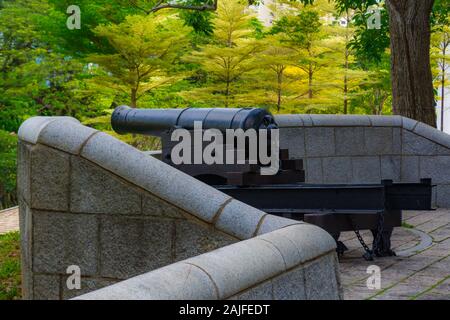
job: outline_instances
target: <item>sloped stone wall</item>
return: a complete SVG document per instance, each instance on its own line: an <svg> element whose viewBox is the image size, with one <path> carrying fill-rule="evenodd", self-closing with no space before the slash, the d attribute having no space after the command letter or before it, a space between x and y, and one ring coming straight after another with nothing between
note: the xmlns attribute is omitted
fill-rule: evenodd
<svg viewBox="0 0 450 320"><path fill-rule="evenodd" d="M307 300L328 299L333 300L341 298L337 256L332 249L335 246L331 237L324 237L318 233L319 227L303 224L298 224L276 230L276 231L233 244L211 252L182 261L81 296L76 299L102 300L109 299L196 299L267 300L275 299L282 300Z"/></svg>
<svg viewBox="0 0 450 320"><path fill-rule="evenodd" d="M105 285L109 284L236 242L238 238L216 230L200 220L194 219L185 211L169 203L109 172L85 159L39 144L33 146L20 141L20 150L29 157L21 157L20 161L32 175L27 177L24 171L20 174L22 181L29 181L29 193L20 188L21 201L20 208L22 227L22 247L28 250L23 257L26 278L24 282L24 293L26 299L66 299ZM67 276L66 271L71 264L79 266L83 276L82 290L64 290Z"/></svg>
<svg viewBox="0 0 450 320"><path fill-rule="evenodd" d="M391 179L395 182L419 182L421 178L432 178L433 183L437 185L433 194L433 202L436 206L450 208L450 136L429 126L411 119L399 116L318 115L280 115L276 119L281 128L280 133L280 147L290 149L290 158L305 159L306 180L310 183L378 183L383 179Z"/></svg>
<svg viewBox="0 0 450 320"><path fill-rule="evenodd" d="M272 277L290 273L294 269L302 270L310 264L326 270L326 276L305 273L301 281L291 283L290 295L271 297L278 298L314 298L319 296L305 293L319 281L334 283L321 293L324 298L340 298L339 275L335 258L335 244L332 238L320 228L295 221L269 215L232 198L110 136L81 125L76 119L36 117L26 121L19 130L18 179L22 260L23 298L28 299L67 299L104 287L107 293L114 292L114 285L140 278L138 287L147 288L154 280L152 270L156 273L158 281L169 279L170 294L164 298L200 298L209 294L208 287L199 292L175 290L192 271L185 265L198 265L217 286L222 276L231 278L223 284L233 287L223 294L216 290L212 298L229 298L271 282ZM68 278L67 269L71 265L79 266L82 277L80 290L69 290L66 284ZM129 291L117 298L158 298L157 293L163 293L161 287L155 287L150 295L141 293L136 297ZM268 239L258 241L257 245L246 248L245 240L268 234ZM277 228L284 232L273 239L269 237ZM233 255L222 261L222 249ZM208 265L203 265L205 254L209 254ZM293 236L290 227L301 228ZM140 276L151 273L151 279ZM258 274L257 269L262 267L264 272ZM176 269L180 263L184 271ZM178 270L174 274L165 270Z"/></svg>

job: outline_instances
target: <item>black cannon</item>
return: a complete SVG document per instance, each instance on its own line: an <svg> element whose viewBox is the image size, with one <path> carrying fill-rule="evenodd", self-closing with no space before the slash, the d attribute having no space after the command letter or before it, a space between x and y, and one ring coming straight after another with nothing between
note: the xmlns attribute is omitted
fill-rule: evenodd
<svg viewBox="0 0 450 320"><path fill-rule="evenodd" d="M431 179L423 179L417 183L394 183L390 180L384 180L377 184L306 184L302 159L289 159L289 150L279 150L279 171L273 175L260 175L262 164L247 162L239 164L173 164L171 157L171 151L175 144L170 138L174 129L181 128L193 131L195 121L201 122L203 130L216 129L223 131L227 129L240 129L275 130L277 126L272 115L265 110L256 108L228 109L133 109L123 106L116 109L112 116L112 128L119 133L135 133L162 137L162 157L163 161L237 199L268 213L303 221L317 225L328 231L337 241L337 250L340 255L348 248L338 239L342 231L354 231L366 251L364 258L370 261L374 256L387 256L396 254L391 250L390 238L394 227L401 226L402 210L431 210L431 202L432 186ZM371 230L374 238L371 250L360 235L358 230ZM232 148L238 148L233 144Z"/></svg>
<svg viewBox="0 0 450 320"><path fill-rule="evenodd" d="M232 129L266 129L277 128L273 117L269 112L264 109L254 108L199 108L173 109L136 109L125 106L120 106L114 111L111 121L113 129L119 133L133 133L151 135L162 137L175 128L182 128L190 130L194 129L194 122L198 121L202 122L203 129L217 129L221 130Z"/></svg>
<svg viewBox="0 0 450 320"><path fill-rule="evenodd" d="M251 162L248 156L248 150L245 150L245 163L237 164L237 146L235 140L231 147L234 151L234 163L230 164L225 163L221 164L200 165L183 163L175 164L172 160L172 151L177 142L171 140L173 130L181 128L193 132L195 122L201 122L203 130L214 129L224 132L228 129L241 129L245 131L250 129L261 130L267 130L269 134L267 138L270 139L270 133L271 129L278 129L272 115L264 109L254 108L226 108L196 109L192 108L182 109L133 109L126 106L121 106L114 111L111 122L113 129L118 133L132 133L156 136L161 138L162 144L162 151L161 160L194 177L206 183L213 185L254 185L304 182L305 178L302 160L289 160L288 150L279 150L279 169L277 175L261 175L260 171L263 165ZM224 155L229 146L223 145ZM202 148L209 143L205 142Z"/></svg>

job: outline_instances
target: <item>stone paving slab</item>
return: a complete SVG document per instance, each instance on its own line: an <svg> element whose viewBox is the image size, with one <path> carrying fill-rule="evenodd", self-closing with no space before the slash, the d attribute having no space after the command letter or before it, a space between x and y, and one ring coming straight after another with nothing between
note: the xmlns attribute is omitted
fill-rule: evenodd
<svg viewBox="0 0 450 320"><path fill-rule="evenodd" d="M340 260L341 279L344 289L344 298L351 300L371 299L376 300L406 300L410 299L427 300L450 300L450 209L437 209L439 210L422 212L418 211L405 211L402 220L415 229L402 227L395 229L392 238L392 244L394 251L398 252L412 248L420 243L420 237L411 230L420 230L432 237L433 241L432 245L421 251L415 252L408 256L401 256L377 258L373 261L365 261L361 256L363 252L360 244L355 239L352 232L344 233L341 238L349 249ZM380 266L381 272L381 288L372 290L367 287L367 280L371 274L367 273L367 268L372 265ZM369 243L373 237L365 231L362 236Z"/></svg>
<svg viewBox="0 0 450 320"><path fill-rule="evenodd" d="M0 234L5 234L11 232L20 230L19 229L19 222L18 207L13 208L0 211Z"/></svg>

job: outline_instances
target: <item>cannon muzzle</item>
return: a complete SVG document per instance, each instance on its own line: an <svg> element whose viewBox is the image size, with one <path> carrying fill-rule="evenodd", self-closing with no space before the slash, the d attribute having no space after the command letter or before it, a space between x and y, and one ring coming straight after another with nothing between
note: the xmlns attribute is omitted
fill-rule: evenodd
<svg viewBox="0 0 450 320"><path fill-rule="evenodd" d="M113 130L120 134L132 133L156 136L161 136L167 134L171 129L182 128L189 130L194 130L194 122L201 121L203 129L217 129L224 131L227 129L241 129L245 130L252 129L273 129L277 127L273 117L267 110L258 108L197 108L175 109L136 109L125 106L120 106L113 112L111 121Z"/></svg>

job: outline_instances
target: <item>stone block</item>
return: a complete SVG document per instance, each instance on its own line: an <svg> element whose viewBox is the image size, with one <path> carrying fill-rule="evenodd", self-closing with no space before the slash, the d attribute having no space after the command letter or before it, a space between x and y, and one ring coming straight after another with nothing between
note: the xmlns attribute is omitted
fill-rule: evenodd
<svg viewBox="0 0 450 320"><path fill-rule="evenodd" d="M299 127L303 127L303 122L301 117L297 114L287 114L285 115L275 115L274 117L277 124L279 128L286 128Z"/></svg>
<svg viewBox="0 0 450 320"><path fill-rule="evenodd" d="M294 220L268 214L264 218L258 230L258 235L260 235L268 233L288 226L296 224L303 223L302 221Z"/></svg>
<svg viewBox="0 0 450 320"><path fill-rule="evenodd" d="M402 156L401 159L401 181L404 182L418 182L419 180L419 157L417 156Z"/></svg>
<svg viewBox="0 0 450 320"><path fill-rule="evenodd" d="M347 127L352 126L370 126L371 124L369 118L365 115L348 115L326 114L310 114L314 126L321 126L338 127L343 126Z"/></svg>
<svg viewBox="0 0 450 320"><path fill-rule="evenodd" d="M402 154L407 155L432 155L436 154L437 150L437 145L431 141L423 137L409 131L404 130L403 135Z"/></svg>
<svg viewBox="0 0 450 320"><path fill-rule="evenodd" d="M180 262L135 277L75 298L78 300L214 300L218 298L218 294L212 281L204 271L191 264Z"/></svg>
<svg viewBox="0 0 450 320"><path fill-rule="evenodd" d="M308 126L313 126L313 123L310 115L308 114L299 114L300 117L303 123L303 126L307 127Z"/></svg>
<svg viewBox="0 0 450 320"><path fill-rule="evenodd" d="M365 155L364 132L364 128L358 127L344 127L335 129L336 139L336 154L348 156L353 155Z"/></svg>
<svg viewBox="0 0 450 320"><path fill-rule="evenodd" d="M402 118L401 116L389 115L385 116L377 115L368 115L368 117L373 127L401 127L402 125Z"/></svg>
<svg viewBox="0 0 450 320"><path fill-rule="evenodd" d="M91 278L81 277L81 289L69 289L67 285L67 280L68 276L62 276L62 299L65 300L71 299L84 294L106 287L114 284L118 282L118 281L111 279L95 278Z"/></svg>
<svg viewBox="0 0 450 320"><path fill-rule="evenodd" d="M391 127L373 127L369 128L365 128L365 149L368 155L390 155L396 153L400 153L400 150L394 151L393 144L393 131Z"/></svg>
<svg viewBox="0 0 450 320"><path fill-rule="evenodd" d="M329 158L323 158L322 163L323 167L323 171L324 183L348 183L352 181L352 157L331 157Z"/></svg>
<svg viewBox="0 0 450 320"><path fill-rule="evenodd" d="M400 176L401 170L401 157L399 156L382 156L381 159L381 179L389 179L394 181L395 182L399 182L401 178Z"/></svg>
<svg viewBox="0 0 450 320"><path fill-rule="evenodd" d="M31 160L31 147L25 142L19 140L18 145L17 154L18 152L17 169L17 189L18 197L24 199L29 205L31 196L30 186L30 182L31 166L30 168Z"/></svg>
<svg viewBox="0 0 450 320"><path fill-rule="evenodd" d="M336 243L329 233L314 225L305 223L287 227L272 232L288 239L295 244L300 255L300 263L304 263L328 252L333 252L336 247Z"/></svg>
<svg viewBox="0 0 450 320"><path fill-rule="evenodd" d="M71 193L71 203L70 208L71 212L92 213L118 214L137 215L141 214L141 196L137 189L126 183L103 169L88 161L78 157L72 157Z"/></svg>
<svg viewBox="0 0 450 320"><path fill-rule="evenodd" d="M65 274L68 267L72 265L76 265L80 267L82 275L94 275L97 271L97 248L98 244L97 239L98 226L96 217L92 215L72 214L68 214L56 212L41 212L33 211L33 272L42 273L60 273Z"/></svg>
<svg viewBox="0 0 450 320"><path fill-rule="evenodd" d="M437 187L436 187L432 188L431 207L433 208L437 206Z"/></svg>
<svg viewBox="0 0 450 320"><path fill-rule="evenodd" d="M334 265L335 261L333 257L336 253L331 253L323 257L312 262L304 267L305 277L306 296L308 300L339 300L339 292Z"/></svg>
<svg viewBox="0 0 450 320"><path fill-rule="evenodd" d="M305 155L305 128L285 128L280 130L280 149L289 149L289 157L292 159L302 159Z"/></svg>
<svg viewBox="0 0 450 320"><path fill-rule="evenodd" d="M22 281L21 285L22 289L22 299L33 299L33 285L32 262L32 218L31 211L23 199L19 199L19 214L20 240L21 265Z"/></svg>
<svg viewBox="0 0 450 320"><path fill-rule="evenodd" d="M305 281L305 276L303 266L300 266L281 275L273 279L273 284L274 300L306 300Z"/></svg>
<svg viewBox="0 0 450 320"><path fill-rule="evenodd" d="M337 254L334 254L332 259L335 267L334 270L336 278L336 282L338 289L338 299L340 300L344 300L344 290L342 285L341 272L340 263L339 258Z"/></svg>
<svg viewBox="0 0 450 320"><path fill-rule="evenodd" d="M217 220L215 225L218 229L234 236L240 239L248 239L254 236L261 220L266 214L260 210L246 204L237 200L233 200L225 206Z"/></svg>
<svg viewBox="0 0 450 320"><path fill-rule="evenodd" d="M421 122L420 121L414 129L414 133L415 133L426 138L435 142L445 147L450 148L450 135L447 134L435 128Z"/></svg>
<svg viewBox="0 0 450 320"><path fill-rule="evenodd" d="M323 175L322 158L309 158L305 159L306 181L308 183L323 183L324 179Z"/></svg>
<svg viewBox="0 0 450 320"><path fill-rule="evenodd" d="M450 208L450 185L438 185L435 187L436 191L436 206L443 208Z"/></svg>
<svg viewBox="0 0 450 320"><path fill-rule="evenodd" d="M104 133L99 133L92 137L85 146L82 153L82 156L106 169L115 173L126 180L130 181L144 189L165 200L181 208L203 220L210 222L224 203L230 199L230 197L219 191L189 176L158 160L148 156L134 148Z"/></svg>
<svg viewBox="0 0 450 320"><path fill-rule="evenodd" d="M306 128L306 133L305 137L306 141L306 156L310 157L325 156L333 156L335 153L335 143L334 128L318 127L313 127L311 128Z"/></svg>
<svg viewBox="0 0 450 320"><path fill-rule="evenodd" d="M186 262L197 266L209 274L216 285L218 289L220 299L225 299L230 297L280 273L285 270L285 265L282 257L278 250L272 245L265 241L259 241L251 238L250 240L242 241L232 245L186 260Z"/></svg>
<svg viewBox="0 0 450 320"><path fill-rule="evenodd" d="M352 160L352 183L380 183L381 177L380 158L376 156L372 157L353 157Z"/></svg>
<svg viewBox="0 0 450 320"><path fill-rule="evenodd" d="M268 281L264 282L246 291L235 296L237 300L273 300L273 288L272 281Z"/></svg>
<svg viewBox="0 0 450 320"><path fill-rule="evenodd" d="M438 155L450 155L450 148L442 146L443 145L437 144L436 145L436 149L435 154Z"/></svg>
<svg viewBox="0 0 450 320"><path fill-rule="evenodd" d="M31 207L37 209L61 211L67 211L69 203L70 164L69 155L51 148L39 145L32 148L31 161Z"/></svg>
<svg viewBox="0 0 450 320"><path fill-rule="evenodd" d="M124 279L156 269L169 264L174 260L173 243L175 225L173 221L164 219L112 216L104 216L101 218L100 241L100 274L102 277Z"/></svg>
<svg viewBox="0 0 450 320"><path fill-rule="evenodd" d="M302 258L297 248L296 244L292 242L289 238L282 236L282 232L272 232L259 236L257 239L260 241L266 241L272 244L281 254L283 258L285 265L285 269L287 270L296 266L302 262Z"/></svg>
<svg viewBox="0 0 450 320"><path fill-rule="evenodd" d="M149 193L144 193L142 201L142 211L143 215L154 216L159 217L174 218L183 219L187 213L181 209Z"/></svg>
<svg viewBox="0 0 450 320"><path fill-rule="evenodd" d="M34 288L33 297L34 300L60 300L60 275L53 275L35 274L33 277Z"/></svg>
<svg viewBox="0 0 450 320"><path fill-rule="evenodd" d="M420 178L431 178L433 183L444 184L450 184L450 156L424 156L420 158Z"/></svg>
<svg viewBox="0 0 450 320"><path fill-rule="evenodd" d="M418 123L418 121L405 117L402 117L402 127L407 130L411 131L415 130L414 129Z"/></svg>
<svg viewBox="0 0 450 320"><path fill-rule="evenodd" d="M392 127L393 139L393 154L398 155L400 155L402 152L402 145L403 129L398 127L394 127L393 129Z"/></svg>
<svg viewBox="0 0 450 320"><path fill-rule="evenodd" d="M73 118L69 117L32 117L25 121L20 127L18 133L19 140L21 140L32 144L36 144L39 136L43 128L53 121L64 120L71 121L75 123L79 123L79 121Z"/></svg>
<svg viewBox="0 0 450 320"><path fill-rule="evenodd" d="M79 154L80 150L89 137L98 131L78 123L72 120L64 119L53 121L44 127L39 135L38 142L72 154Z"/></svg>
<svg viewBox="0 0 450 320"><path fill-rule="evenodd" d="M193 221L187 220L180 220L176 222L175 251L176 261L182 260L202 254L231 244L237 241L236 239L217 231L210 226L202 225Z"/></svg>

